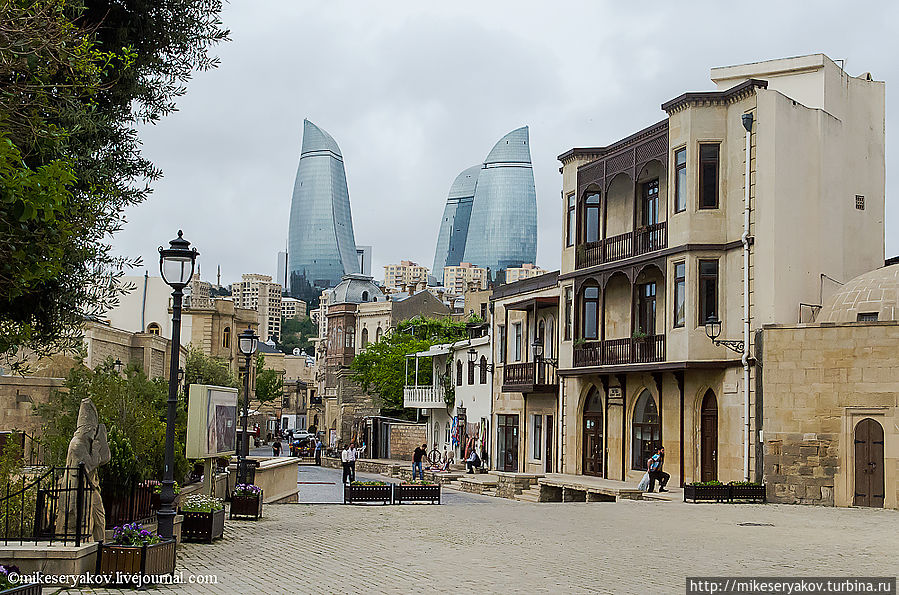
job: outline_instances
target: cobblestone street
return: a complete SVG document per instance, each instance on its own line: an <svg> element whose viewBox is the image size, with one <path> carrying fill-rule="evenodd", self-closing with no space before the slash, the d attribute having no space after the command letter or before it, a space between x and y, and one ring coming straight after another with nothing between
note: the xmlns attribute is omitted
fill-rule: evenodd
<svg viewBox="0 0 899 595"><path fill-rule="evenodd" d="M265 517L257 522L227 520L224 539L213 544L184 544L179 552L178 569L185 575L214 574L219 584L164 586L155 590L182 593L396 593L425 592L528 593L684 593L685 576L703 575L834 576L896 576L899 518L894 511L775 505L726 505L631 501L612 503L533 504L447 491L444 505L364 506L290 504L265 506ZM340 471L305 467L299 476L302 499L324 501L339 493ZM106 590L69 590L63 593L102 593Z"/></svg>

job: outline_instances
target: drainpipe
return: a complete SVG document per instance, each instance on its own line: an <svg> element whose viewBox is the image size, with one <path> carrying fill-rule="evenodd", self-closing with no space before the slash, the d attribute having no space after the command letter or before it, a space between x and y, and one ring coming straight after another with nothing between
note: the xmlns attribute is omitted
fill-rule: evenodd
<svg viewBox="0 0 899 595"><path fill-rule="evenodd" d="M753 123L753 113L744 113L741 120L745 130L745 167L744 190L744 221L742 238L743 252L743 342L744 348L742 357L743 373L744 420L743 437L743 469L744 481L750 481L750 334L750 301L749 297L750 285L750 248L753 239L750 235L750 187L751 165L751 131Z"/></svg>

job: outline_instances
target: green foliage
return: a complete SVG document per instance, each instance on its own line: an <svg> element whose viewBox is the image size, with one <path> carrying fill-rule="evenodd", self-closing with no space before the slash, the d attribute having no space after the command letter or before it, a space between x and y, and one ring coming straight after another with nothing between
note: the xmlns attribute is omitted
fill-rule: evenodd
<svg viewBox="0 0 899 595"><path fill-rule="evenodd" d="M0 527L5 527L9 538L29 538L33 535L34 521L34 514L36 503L36 489L30 489L9 499L0 509ZM9 438L0 454L0 488L2 495L15 494L24 488L29 480L23 472L23 453L21 444Z"/></svg>
<svg viewBox="0 0 899 595"><path fill-rule="evenodd" d="M282 318L281 333L280 341L278 347L284 354L292 354L295 348L300 348L304 353L313 354L313 348L312 339L318 336L318 329L309 316L305 316L302 320Z"/></svg>
<svg viewBox="0 0 899 595"><path fill-rule="evenodd" d="M114 370L113 361L109 359L92 370L80 363L71 369L63 390L55 391L47 402L36 407L36 412L44 421L42 426L43 442L47 450L50 464L61 465L65 463L68 446L74 432L81 400L90 397L97 408L100 422L106 424L113 460L107 465L108 471L101 467L101 481L105 476L118 479L117 470L139 479L162 477L164 464L165 420L167 407L168 385L164 379L148 379L138 365L131 363L121 375ZM189 469L185 456L186 424L186 409L179 403L175 426L175 478L183 478Z"/></svg>
<svg viewBox="0 0 899 595"><path fill-rule="evenodd" d="M426 350L433 345L457 341L466 337L466 323L452 320L448 318L427 318L417 317L400 323L395 331L387 334L378 342L369 344L363 351L356 355L351 365L354 380L366 391L378 395L382 400L382 412L386 415L410 417L411 412L403 410L403 385L413 380L406 378L406 355ZM431 366L427 365L419 371L419 384L431 384Z"/></svg>
<svg viewBox="0 0 899 595"><path fill-rule="evenodd" d="M256 400L262 403L270 402L282 396L283 392L283 375L272 369L265 368L265 358L263 354L258 354L256 360L256 372L255 395Z"/></svg>
<svg viewBox="0 0 899 595"><path fill-rule="evenodd" d="M208 356L199 349L189 345L187 356L184 363L185 377L186 384L202 384L227 387L238 387L238 382L234 377L227 363Z"/></svg>
<svg viewBox="0 0 899 595"><path fill-rule="evenodd" d="M212 68L217 62L207 54L209 46L228 39L219 19L221 0L148 0L139 3L108 0L15 0L0 3L0 258L0 354L14 370L21 363L23 346L43 356L76 347L84 317L98 315L115 304L122 293L130 288L118 282L125 269L140 261L112 256L109 238L123 226L125 209L148 198L151 183L162 173L141 154L137 125L155 122L175 109L174 100L185 92L185 85L194 71Z"/></svg>

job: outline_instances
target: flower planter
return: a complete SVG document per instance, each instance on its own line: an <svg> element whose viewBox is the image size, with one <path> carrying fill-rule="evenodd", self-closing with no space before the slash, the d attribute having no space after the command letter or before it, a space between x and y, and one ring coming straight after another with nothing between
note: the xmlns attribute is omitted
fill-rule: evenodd
<svg viewBox="0 0 899 595"><path fill-rule="evenodd" d="M428 485L404 484L394 486L393 497L394 504L401 504L405 502L429 502L435 504L440 504L441 492L441 488L440 484Z"/></svg>
<svg viewBox="0 0 899 595"><path fill-rule="evenodd" d="M223 537L225 517L225 510L223 508L212 512L196 512L180 511L184 518L182 525L182 541L206 542L211 543L216 539Z"/></svg>
<svg viewBox="0 0 899 595"><path fill-rule="evenodd" d="M344 485L344 504L366 503L379 502L385 504L390 504L392 499L392 485Z"/></svg>
<svg viewBox="0 0 899 595"><path fill-rule="evenodd" d="M705 501L726 502L766 502L766 485L733 485L727 484L725 485L702 485L698 486L688 485L684 486L684 501L692 500L694 502Z"/></svg>
<svg viewBox="0 0 899 595"><path fill-rule="evenodd" d="M749 501L762 503L766 502L766 486L764 485L731 485L731 500Z"/></svg>
<svg viewBox="0 0 899 595"><path fill-rule="evenodd" d="M684 485L684 501L692 500L694 502L707 501L722 502L726 502L730 500L730 486L722 484L723 485L698 485L700 486L688 485Z"/></svg>
<svg viewBox="0 0 899 595"><path fill-rule="evenodd" d="M255 521L262 515L263 497L262 493L255 495L232 495L230 513L231 518L238 516L253 517Z"/></svg>
<svg viewBox="0 0 899 595"><path fill-rule="evenodd" d="M143 585L142 577L149 575L161 576L175 573L176 545L174 539L167 539L155 544L140 546L108 545L101 542L98 546L96 573L116 576L123 583L137 583L135 577L140 577L140 585Z"/></svg>
<svg viewBox="0 0 899 595"><path fill-rule="evenodd" d="M41 595L42 591L42 585L38 583L32 583L18 586L0 591L0 595Z"/></svg>

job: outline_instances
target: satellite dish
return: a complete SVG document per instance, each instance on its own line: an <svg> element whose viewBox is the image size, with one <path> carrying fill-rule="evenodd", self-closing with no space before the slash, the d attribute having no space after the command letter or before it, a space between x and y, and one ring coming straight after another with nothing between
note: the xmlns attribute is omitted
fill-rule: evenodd
<svg viewBox="0 0 899 595"><path fill-rule="evenodd" d="M294 348L293 351L293 355L296 356L301 354L301 349L299 348Z"/></svg>

